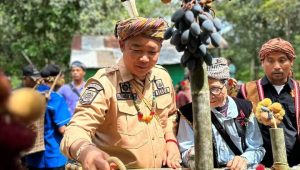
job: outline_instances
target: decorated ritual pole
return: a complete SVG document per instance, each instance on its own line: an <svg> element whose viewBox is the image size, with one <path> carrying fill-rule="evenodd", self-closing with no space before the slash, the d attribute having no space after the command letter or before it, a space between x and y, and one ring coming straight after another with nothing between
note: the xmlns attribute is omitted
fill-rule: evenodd
<svg viewBox="0 0 300 170"><path fill-rule="evenodd" d="M272 152L273 156L273 162L272 169L277 170L288 170L289 168L288 162L287 159L285 143L284 132L283 128L281 128L277 127L278 123L279 125L283 119L284 114L285 116L285 111L280 103L274 102L273 104L272 101L268 98L264 98L262 101L258 102L257 106L256 107L256 113L255 115L258 121L266 126L270 126L273 128L269 128L270 135L271 139Z"/></svg>
<svg viewBox="0 0 300 170"><path fill-rule="evenodd" d="M272 149L273 157L274 162L272 168L275 170L288 170L289 168L289 166L287 160L285 143L284 136L283 128L270 128L269 130L270 132Z"/></svg>
<svg viewBox="0 0 300 170"><path fill-rule="evenodd" d="M213 161L212 136L210 104L209 99L209 93L207 71L207 65L212 65L212 55L208 52L208 48L213 47L219 47L222 43L223 38L221 36L218 32L221 28L221 21L215 17L215 13L211 8L211 4L212 0L183 0L182 3L181 8L173 14L171 20L174 24L166 31L164 39L168 39L171 38L170 43L175 46L178 52L184 52L181 61L182 66L189 68L190 74L193 106L195 149L195 167L191 169L202 170L210 170L214 168ZM162 0L162 2L169 2L171 1Z"/></svg>

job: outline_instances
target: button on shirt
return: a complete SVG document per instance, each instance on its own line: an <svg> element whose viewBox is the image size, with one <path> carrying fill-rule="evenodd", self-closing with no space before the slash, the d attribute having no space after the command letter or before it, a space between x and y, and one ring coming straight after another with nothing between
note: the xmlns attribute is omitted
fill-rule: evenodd
<svg viewBox="0 0 300 170"><path fill-rule="evenodd" d="M99 70L94 77L88 81L79 101L85 101L86 104L79 102L76 108L75 113L65 133L61 144L62 152L66 155L70 157L69 148L75 140L87 140L93 142L102 150L106 152L111 156L115 156L121 159L127 168L160 168L162 165L162 158L166 143L164 137L165 133L173 133L176 122L176 113L175 94L169 74L161 66L155 66L147 75L144 83L135 79L132 75L126 68L122 59L121 59L117 66ZM133 99L138 93L131 93L128 83L138 88L142 93L141 97L151 102L153 91L157 92L156 99L155 115L152 120L148 123L138 120L137 110L134 105ZM151 113L142 101L136 100L142 113ZM96 94L90 90L89 95L85 95L90 85L94 85L99 90L101 85L103 89ZM154 79L158 82L152 83Z"/></svg>
<svg viewBox="0 0 300 170"><path fill-rule="evenodd" d="M76 105L79 98L79 95L83 89L85 84L85 82L82 83L78 89L74 83L75 82L71 82L71 85L70 84L66 84L61 87L58 92L59 93L63 96L67 103L71 113L73 114L75 110ZM74 89L75 90L72 90L71 86L72 85ZM76 92L73 91L76 90L78 93L77 95Z"/></svg>
<svg viewBox="0 0 300 170"><path fill-rule="evenodd" d="M247 149L243 152L241 144L241 139L238 134L234 120L238 115L237 107L234 101L231 97L227 97L229 101L228 106L227 116L226 117L215 109L212 109L213 114L215 114L217 118L232 140L235 145L241 150L243 154L241 156L245 157L248 161L248 167L251 167L257 164L262 160L266 150L262 147L263 143L262 137L256 120L253 116L253 114L250 115L248 125L246 131L246 141ZM177 137L182 155L183 163L188 167L188 153L190 148L194 147L194 135L192 127L188 123L186 119L181 116L180 118L178 134ZM220 165L226 165L228 161L232 160L235 155L228 146L217 130L213 124L212 126L212 130L216 143L217 154L218 156L217 160Z"/></svg>

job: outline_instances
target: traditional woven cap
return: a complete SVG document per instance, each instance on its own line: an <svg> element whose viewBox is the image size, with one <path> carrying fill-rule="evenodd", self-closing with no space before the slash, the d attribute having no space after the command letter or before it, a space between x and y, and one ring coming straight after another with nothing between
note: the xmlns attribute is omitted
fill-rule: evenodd
<svg viewBox="0 0 300 170"><path fill-rule="evenodd" d="M115 31L115 35L118 39L123 40L125 40L139 35L143 35L147 36L151 38L162 40L164 35L164 33L167 27L167 24L165 20L161 18L149 18L138 17L134 18L130 18L125 20L120 21L116 24Z"/></svg>
<svg viewBox="0 0 300 170"><path fill-rule="evenodd" d="M230 78L229 69L227 62L228 61L224 58L213 58L212 63L212 65L207 68L208 73L208 77L211 78L218 80L228 79Z"/></svg>
<svg viewBox="0 0 300 170"><path fill-rule="evenodd" d="M293 47L290 42L287 41L280 38L276 38L269 40L269 41L262 45L261 50L260 48L259 54L260 60L265 60L263 59L271 53L276 52L280 52L285 53L290 60L291 60L295 59L296 55L295 56L295 51Z"/></svg>

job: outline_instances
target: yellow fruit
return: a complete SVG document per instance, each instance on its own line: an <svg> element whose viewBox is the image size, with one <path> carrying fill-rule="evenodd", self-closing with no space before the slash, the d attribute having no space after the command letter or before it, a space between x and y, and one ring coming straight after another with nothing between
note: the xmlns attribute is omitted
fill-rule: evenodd
<svg viewBox="0 0 300 170"><path fill-rule="evenodd" d="M278 113L282 116L286 115L285 114L285 110L283 109Z"/></svg>
<svg viewBox="0 0 300 170"><path fill-rule="evenodd" d="M275 113L279 113L282 109L282 105L280 103L276 102L274 103L270 106L269 107L270 110Z"/></svg>
<svg viewBox="0 0 300 170"><path fill-rule="evenodd" d="M275 113L274 116L275 117L277 117L281 115L279 113Z"/></svg>
<svg viewBox="0 0 300 170"><path fill-rule="evenodd" d="M13 92L10 96L8 100L8 104L7 106L9 111L16 119L21 121L24 123L29 123L33 121L38 119L45 111L46 107L46 100L44 96L42 94L31 88L21 88L14 91Z"/></svg>
<svg viewBox="0 0 300 170"><path fill-rule="evenodd" d="M256 110L257 115L260 111L261 112L262 105L257 105Z"/></svg>
<svg viewBox="0 0 300 170"><path fill-rule="evenodd" d="M256 112L255 113L256 118L260 117L261 113L260 111Z"/></svg>
<svg viewBox="0 0 300 170"><path fill-rule="evenodd" d="M279 120L283 120L283 116L278 116L277 119Z"/></svg>
<svg viewBox="0 0 300 170"><path fill-rule="evenodd" d="M262 105L266 107L270 106L272 103L272 101L268 98L263 99L260 103Z"/></svg>

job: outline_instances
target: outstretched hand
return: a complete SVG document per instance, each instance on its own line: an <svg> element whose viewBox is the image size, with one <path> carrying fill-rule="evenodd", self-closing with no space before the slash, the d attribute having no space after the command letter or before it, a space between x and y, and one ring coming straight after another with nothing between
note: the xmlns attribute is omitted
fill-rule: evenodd
<svg viewBox="0 0 300 170"><path fill-rule="evenodd" d="M246 170L247 168L247 166L248 162L246 158L239 156L235 156L233 159L228 162L226 166L231 170Z"/></svg>
<svg viewBox="0 0 300 170"><path fill-rule="evenodd" d="M181 158L178 146L175 142L167 142L166 145L165 153L164 154L163 159L163 163L164 167L166 165L170 168L175 168L173 169L179 168L181 167L180 162L181 164Z"/></svg>
<svg viewBox="0 0 300 170"><path fill-rule="evenodd" d="M83 169L96 170L113 170L117 168L117 165L113 163L109 163L107 160L109 157L110 156L106 153L97 148L97 147L91 145L84 148L78 159L81 162Z"/></svg>

